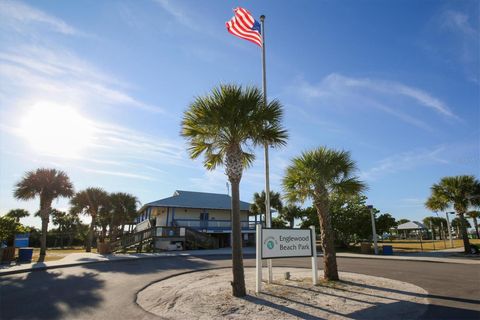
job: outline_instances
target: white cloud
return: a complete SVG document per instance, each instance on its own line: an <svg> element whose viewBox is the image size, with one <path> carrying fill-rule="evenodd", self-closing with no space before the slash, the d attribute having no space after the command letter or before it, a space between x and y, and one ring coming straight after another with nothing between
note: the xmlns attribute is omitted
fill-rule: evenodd
<svg viewBox="0 0 480 320"><path fill-rule="evenodd" d="M85 35L85 33L81 32L60 19L50 15L42 11L27 5L19 1L2 0L0 3L0 20L3 20L2 24L9 24L9 26L17 31L21 31L21 28L26 26L34 28L38 25L48 26L52 30L56 32L68 35Z"/></svg>
<svg viewBox="0 0 480 320"><path fill-rule="evenodd" d="M174 1L164 0L154 0L154 2L161 6L165 11L175 18L175 20L179 22L181 24L193 30L199 30L198 26L199 24L194 21L190 16L186 14L186 12L179 7L177 6L178 2Z"/></svg>
<svg viewBox="0 0 480 320"><path fill-rule="evenodd" d="M401 96L409 98L419 105L433 110L438 113L451 118L458 118L445 103L428 93L420 89L397 82L377 79L363 78L356 78L344 76L336 73L332 73L327 76L317 85L312 85L304 81L300 82L299 89L302 94L310 98L330 97L334 95L346 96L357 95L363 96L372 99L372 93L382 94L387 95L392 97ZM353 91L356 89L363 89L360 91Z"/></svg>
<svg viewBox="0 0 480 320"><path fill-rule="evenodd" d="M442 152L446 151L445 147L441 146L432 150L420 149L393 155L377 162L375 166L365 171L360 172L360 178L364 180L376 180L386 175L403 171L408 171L420 166L436 164L447 164L450 162L442 157Z"/></svg>
<svg viewBox="0 0 480 320"><path fill-rule="evenodd" d="M101 106L106 105L121 105L135 108L154 113L163 113L164 109L140 101L125 91L129 85L99 70L67 50L57 47L54 51L40 46L28 46L22 45L5 51L0 51L0 78L5 85L0 90L5 96L12 97L19 93L29 96L39 96L44 99L67 101L77 104Z"/></svg>
<svg viewBox="0 0 480 320"><path fill-rule="evenodd" d="M451 10L447 10L443 12L441 22L440 22L442 27L453 31L458 31L468 36L472 36L477 33L470 23L470 18L468 14L462 12Z"/></svg>
<svg viewBox="0 0 480 320"><path fill-rule="evenodd" d="M117 171L103 170L93 169L87 168L83 168L84 171L98 174L109 175L118 176L128 178L146 180L150 181L154 181L157 179L155 179L150 176L135 174L128 172Z"/></svg>

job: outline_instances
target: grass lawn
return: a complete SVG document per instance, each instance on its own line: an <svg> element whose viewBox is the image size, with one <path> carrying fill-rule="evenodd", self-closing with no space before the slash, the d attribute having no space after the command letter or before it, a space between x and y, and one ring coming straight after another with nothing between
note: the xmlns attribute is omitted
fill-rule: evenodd
<svg viewBox="0 0 480 320"><path fill-rule="evenodd" d="M422 240L421 245L419 240L396 240L390 241L386 241L380 241L379 246L385 245L389 245L393 246L394 251L421 251L423 245L423 251L430 251L442 249L447 249L451 248L449 240L437 240L433 242L432 240ZM455 248L463 247L463 240L459 239L454 239L453 242ZM470 243L480 245L480 239L470 239Z"/></svg>
<svg viewBox="0 0 480 320"><path fill-rule="evenodd" d="M65 249L49 248L51 249L47 249L47 253L45 259L45 261L52 261L59 260L71 253L78 253L85 252L85 248L73 248ZM39 257L40 248L34 248L33 253L32 262L37 262ZM92 253L97 253L97 249L96 248L92 248Z"/></svg>

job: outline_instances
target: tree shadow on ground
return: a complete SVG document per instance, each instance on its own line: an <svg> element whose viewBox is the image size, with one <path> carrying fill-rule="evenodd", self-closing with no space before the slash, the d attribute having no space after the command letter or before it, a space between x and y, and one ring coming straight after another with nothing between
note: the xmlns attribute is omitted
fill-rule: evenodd
<svg viewBox="0 0 480 320"><path fill-rule="evenodd" d="M417 293L388 288L384 288L365 284L358 285L360 284L353 282L345 280L340 280L340 282L347 284L351 286L355 286L365 288L384 291L412 296L423 298L436 299L449 300L459 302L474 304L480 304L480 299L470 299L448 296L425 294Z"/></svg>
<svg viewBox="0 0 480 320"><path fill-rule="evenodd" d="M313 319L311 320L324 319L295 309L287 306L275 303L272 302L257 296L254 296L248 295L242 299L252 303L259 305L265 306L285 313L291 316L297 317L301 319ZM315 306L311 306L314 307L315 309Z"/></svg>
<svg viewBox="0 0 480 320"><path fill-rule="evenodd" d="M322 290L317 287L304 287L286 284L279 284L280 286L287 287L292 290L308 291L309 295L313 294L333 298L337 300L336 304L341 304L347 302L363 305L363 309L355 311L349 311L331 307L331 302L327 304L317 303L308 299L302 299L296 295L291 296L279 294L266 289L258 295L248 295L244 300L248 302L274 309L287 315L307 319L320 319L340 316L355 319L444 319L480 319L480 309L477 300L471 299L457 299L453 297L441 297L442 299L456 301L467 302L475 305L462 307L453 307L446 305L441 305L436 301L431 304L424 304L419 301L407 301L412 297L424 299L435 297L440 298L438 296L382 287L349 281L339 281L348 284L349 288L324 286L330 290ZM363 289L371 289L366 291Z"/></svg>
<svg viewBox="0 0 480 320"><path fill-rule="evenodd" d="M100 272L124 273L133 275L140 274L150 274L160 272L158 271L172 270L178 273L184 270L200 270L214 267L214 265L202 258L198 258L190 256L171 256L169 257L161 256L159 257L154 257L143 259L121 260L114 260L102 262L89 263L82 266L83 268ZM80 259L80 261L84 261L84 259Z"/></svg>
<svg viewBox="0 0 480 320"><path fill-rule="evenodd" d="M419 308L424 308L424 305L412 302L404 301L398 301L390 304L379 304L347 315L349 318L361 320L382 319L388 318L393 312L397 312L398 316L398 310L402 310L400 316L401 319L412 319L412 314ZM452 307L435 305L428 305L428 309L419 319L440 319L445 320L470 319L472 320L480 318L480 312L478 311Z"/></svg>
<svg viewBox="0 0 480 320"><path fill-rule="evenodd" d="M1 319L46 319L75 318L75 314L86 309L92 309L98 306L102 301L100 291L104 285L104 281L97 278L97 274L84 272L80 275L64 275L58 272L32 272L22 275L0 277L0 315Z"/></svg>

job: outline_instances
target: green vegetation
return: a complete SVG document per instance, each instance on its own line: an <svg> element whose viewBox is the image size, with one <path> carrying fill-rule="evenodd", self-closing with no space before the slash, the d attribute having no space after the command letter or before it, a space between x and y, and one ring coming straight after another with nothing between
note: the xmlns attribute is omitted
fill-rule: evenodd
<svg viewBox="0 0 480 320"><path fill-rule="evenodd" d="M2 242L6 242L8 246L13 244L13 242L15 234L23 233L28 232L28 229L15 220L15 218L7 216L1 216L0 219L0 243Z"/></svg>
<svg viewBox="0 0 480 320"><path fill-rule="evenodd" d="M278 99L266 104L259 89L252 87L243 88L236 85L220 85L209 94L195 99L183 116L181 135L187 139L189 146L188 150L192 160L204 154L204 166L209 170L214 170L217 166L224 165L226 174L231 185L232 195L232 257L233 279L232 284L233 296L242 297L246 295L241 242L240 211L240 192L239 187L243 171L254 161L255 155L249 151L251 146L282 146L286 144L287 132L281 125L283 109Z"/></svg>
<svg viewBox="0 0 480 320"><path fill-rule="evenodd" d="M16 222L19 223L21 218L24 218L29 216L30 214L27 210L21 209L14 209L12 210L11 210L4 216L9 217L15 219Z"/></svg>
<svg viewBox="0 0 480 320"><path fill-rule="evenodd" d="M469 211L467 214L467 216L473 220L474 224L475 232L476 230L477 239L480 239L479 229L478 225L478 221L477 220L480 215L480 211Z"/></svg>

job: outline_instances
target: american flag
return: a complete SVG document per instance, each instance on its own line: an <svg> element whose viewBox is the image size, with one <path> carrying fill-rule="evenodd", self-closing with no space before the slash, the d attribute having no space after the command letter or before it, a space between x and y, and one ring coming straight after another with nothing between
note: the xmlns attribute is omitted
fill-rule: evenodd
<svg viewBox="0 0 480 320"><path fill-rule="evenodd" d="M230 19L226 24L227 30L232 34L243 39L250 41L262 47L261 28L259 22L255 20L248 10L239 7L234 10L235 16Z"/></svg>

